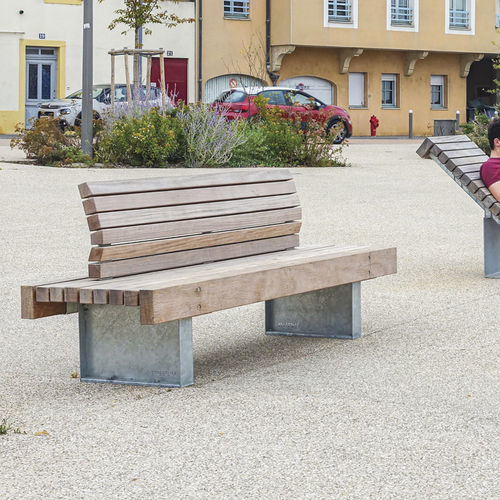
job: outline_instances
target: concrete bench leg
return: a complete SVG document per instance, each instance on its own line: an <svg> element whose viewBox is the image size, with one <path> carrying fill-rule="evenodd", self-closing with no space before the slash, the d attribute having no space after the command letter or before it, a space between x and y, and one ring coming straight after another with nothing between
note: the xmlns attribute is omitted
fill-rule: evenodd
<svg viewBox="0 0 500 500"><path fill-rule="evenodd" d="M361 333L361 309L360 282L352 283L272 300L266 302L266 333L274 335L321 337L352 339L360 337Z"/></svg>
<svg viewBox="0 0 500 500"><path fill-rule="evenodd" d="M108 305L79 305L80 354L80 376L82 381L172 387L182 387L193 384L192 324L190 318L151 326L141 324L139 307Z"/></svg>
<svg viewBox="0 0 500 500"><path fill-rule="evenodd" d="M493 278L500 279L500 224L496 223L492 218L484 218L484 256L485 278Z"/></svg>

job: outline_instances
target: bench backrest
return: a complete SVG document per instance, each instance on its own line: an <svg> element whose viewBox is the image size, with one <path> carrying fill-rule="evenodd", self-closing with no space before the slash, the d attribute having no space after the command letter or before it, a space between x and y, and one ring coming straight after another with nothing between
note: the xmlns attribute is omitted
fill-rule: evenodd
<svg viewBox="0 0 500 500"><path fill-rule="evenodd" d="M480 148L465 135L447 136L427 137L416 152L423 158L431 158L435 160L481 207L498 222L500 215L500 205L481 180L480 173L481 165L489 158Z"/></svg>
<svg viewBox="0 0 500 500"><path fill-rule="evenodd" d="M289 171L281 169L266 170L258 169L249 171L237 171L129 180L88 182L79 186L93 245L89 258L89 278L110 278L278 251L298 246L301 214L300 206L294 182Z"/></svg>

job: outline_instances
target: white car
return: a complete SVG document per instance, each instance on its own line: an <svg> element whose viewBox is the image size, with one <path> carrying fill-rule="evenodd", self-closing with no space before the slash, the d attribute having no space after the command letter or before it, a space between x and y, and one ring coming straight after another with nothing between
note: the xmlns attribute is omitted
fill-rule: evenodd
<svg viewBox="0 0 500 500"><path fill-rule="evenodd" d="M64 99L56 99L40 105L38 109L38 118L47 117L60 118L60 124L63 129L67 127L72 128L81 124L82 99L82 89L69 95ZM100 84L93 86L93 107L95 119L100 119L105 111L111 104L111 84ZM115 102L127 102L126 84L115 84ZM160 93L160 89L151 86L149 102L153 105L161 105ZM141 89L141 98L145 92L144 84Z"/></svg>

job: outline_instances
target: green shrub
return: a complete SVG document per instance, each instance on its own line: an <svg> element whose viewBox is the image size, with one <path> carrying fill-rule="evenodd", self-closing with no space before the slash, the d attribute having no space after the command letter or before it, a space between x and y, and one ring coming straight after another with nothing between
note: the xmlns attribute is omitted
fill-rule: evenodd
<svg viewBox="0 0 500 500"><path fill-rule="evenodd" d="M58 119L52 118L43 118L45 119L35 120L31 129L26 129L21 125L16 126L16 131L19 135L11 140L11 148L18 147L24 152L28 158L35 160L37 164L50 165L62 165L69 164L75 161L84 162L90 162L90 158L82 153L80 149L80 138L76 135L72 133L63 133L60 127Z"/></svg>
<svg viewBox="0 0 500 500"><path fill-rule="evenodd" d="M487 130L490 120L484 113L477 113L475 117L474 121L466 123L461 126L462 131L474 142L488 155L490 154L490 147L487 135Z"/></svg>
<svg viewBox="0 0 500 500"><path fill-rule="evenodd" d="M169 114L164 115L160 113L158 108L154 108L147 111L141 116L124 116L105 126L98 136L96 156L101 162L116 164L126 164L134 166L152 166L161 167L184 156L182 150L184 142L181 129L177 120Z"/></svg>
<svg viewBox="0 0 500 500"><path fill-rule="evenodd" d="M342 155L342 146L333 145L336 135L332 130L328 136L325 132L326 115L321 121L315 121L311 118L304 122L300 116L285 118L280 108L272 108L266 107L267 99L257 96L255 100L258 111L257 115L244 130L247 141L236 148L230 161L231 166L290 166L297 165L318 167L327 166L346 166L347 162Z"/></svg>
<svg viewBox="0 0 500 500"><path fill-rule="evenodd" d="M272 157L266 141L266 134L264 128L255 124L251 124L243 128L243 121L242 123L243 133L246 140L233 150L229 165L234 167L243 166L278 166L279 164L276 158Z"/></svg>

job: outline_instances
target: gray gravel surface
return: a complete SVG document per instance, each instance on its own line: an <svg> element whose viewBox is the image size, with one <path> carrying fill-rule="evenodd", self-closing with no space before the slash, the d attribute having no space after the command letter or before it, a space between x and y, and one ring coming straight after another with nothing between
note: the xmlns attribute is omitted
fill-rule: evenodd
<svg viewBox="0 0 500 500"><path fill-rule="evenodd" d="M76 186L85 181L191 173L177 170L60 169L0 163L0 178L2 258L0 262L0 415L24 432L0 435L0 499L179 498L417 498L460 499L499 498L499 370L500 281L482 278L482 212L433 162L417 158L415 141L353 141L347 152L353 168L293 170L304 210L303 244L367 244L398 247L399 273L362 284L363 337L355 341L265 337L262 303L193 319L195 386L179 390L86 384L70 377L79 364L77 315L59 316L34 321L20 320L19 286L85 275L90 240Z"/></svg>

